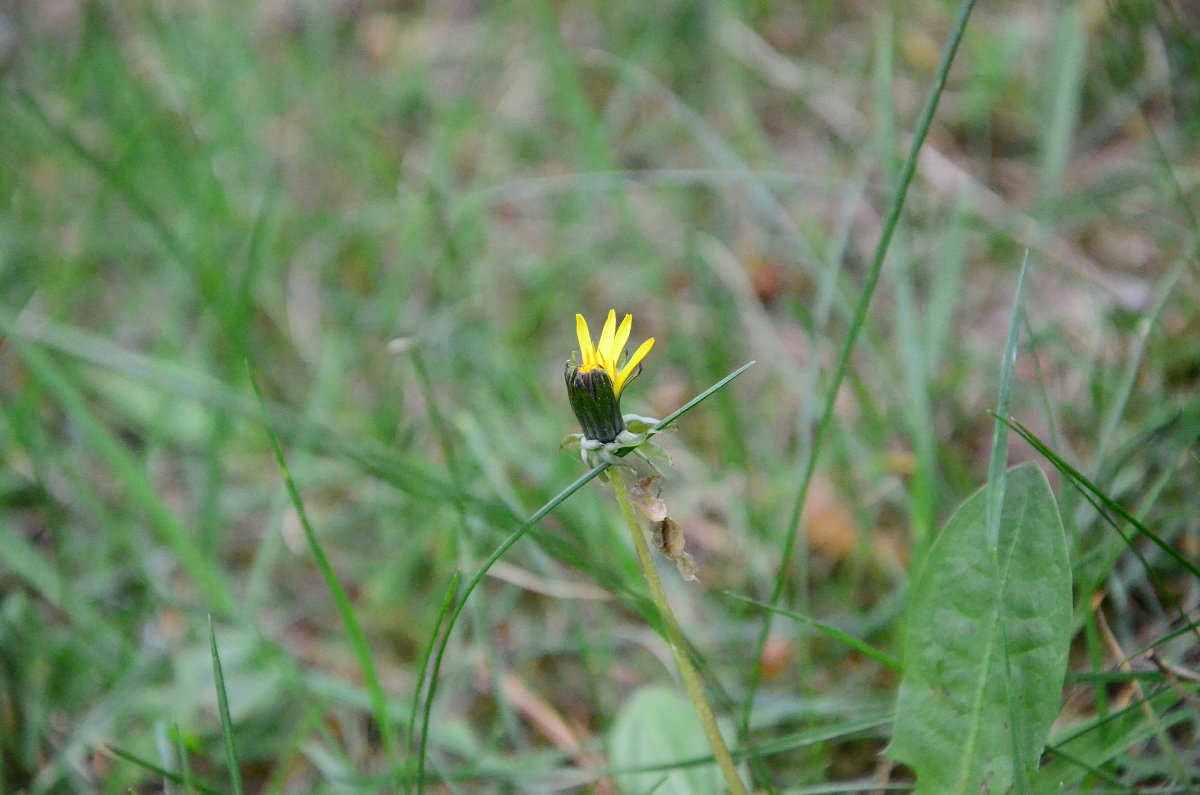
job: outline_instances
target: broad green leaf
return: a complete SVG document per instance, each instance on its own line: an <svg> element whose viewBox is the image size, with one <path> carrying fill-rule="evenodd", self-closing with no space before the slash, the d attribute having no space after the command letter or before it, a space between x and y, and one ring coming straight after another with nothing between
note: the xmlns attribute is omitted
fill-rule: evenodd
<svg viewBox="0 0 1200 795"><path fill-rule="evenodd" d="M918 793L1006 792L1019 768L1022 780L1035 768L1060 703L1071 631L1071 580L1063 528L1054 498L1043 472L1032 464L1008 471L1000 517L998 557L994 562L988 552L987 489L981 489L960 506L932 546L912 588L906 619L904 642L905 673L900 688L893 740L885 753L916 771Z"/></svg>
<svg viewBox="0 0 1200 795"><path fill-rule="evenodd" d="M633 795L654 791L655 795L690 795L694 793L714 793L723 791L722 777L715 763L683 766L672 769L671 765L711 756L711 750L695 709L687 698L672 689L659 686L647 686L636 691L621 710L610 732L610 759L620 791ZM620 771L659 768L642 772L620 773Z"/></svg>

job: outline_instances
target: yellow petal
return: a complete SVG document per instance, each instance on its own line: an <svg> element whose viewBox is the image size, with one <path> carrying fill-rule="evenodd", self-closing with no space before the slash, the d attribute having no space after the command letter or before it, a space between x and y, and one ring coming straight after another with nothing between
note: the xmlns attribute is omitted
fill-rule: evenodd
<svg viewBox="0 0 1200 795"><path fill-rule="evenodd" d="M619 396L627 380L636 370L641 361L649 352L653 346L655 339L650 337L636 350L614 380L614 392L615 396Z"/></svg>
<svg viewBox="0 0 1200 795"><path fill-rule="evenodd" d="M610 310L601 334L599 341L596 347L598 363L613 376L615 372L615 362L610 354L616 325L615 316L615 310Z"/></svg>
<svg viewBox="0 0 1200 795"><path fill-rule="evenodd" d="M582 366L585 370L595 366L596 362L596 358L589 331L585 319L580 313L576 315L577 336L580 347L580 352L582 359Z"/></svg>
<svg viewBox="0 0 1200 795"><path fill-rule="evenodd" d="M615 367L628 340L631 330L632 316L627 314L624 318L617 331L613 341L610 353Z"/></svg>

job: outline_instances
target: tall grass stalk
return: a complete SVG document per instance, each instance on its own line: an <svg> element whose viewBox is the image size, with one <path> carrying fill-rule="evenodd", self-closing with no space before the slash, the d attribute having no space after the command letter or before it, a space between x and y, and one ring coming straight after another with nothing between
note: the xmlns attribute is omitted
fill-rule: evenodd
<svg viewBox="0 0 1200 795"><path fill-rule="evenodd" d="M867 312L903 208L909 186L915 173L919 152L927 136L951 67L976 0L963 0L956 15L949 38L944 47L931 89L921 113L911 147L900 175L898 184L858 302L827 391L820 418L814 431L795 500L784 531L779 563L768 603L773 608L777 606L786 585L801 518L825 436L831 424L838 394L848 369L851 354L866 322ZM739 727L739 736L746 737L751 713L760 678L760 664L769 636L774 615L771 609L763 613L762 623L751 665L748 684L742 706Z"/></svg>

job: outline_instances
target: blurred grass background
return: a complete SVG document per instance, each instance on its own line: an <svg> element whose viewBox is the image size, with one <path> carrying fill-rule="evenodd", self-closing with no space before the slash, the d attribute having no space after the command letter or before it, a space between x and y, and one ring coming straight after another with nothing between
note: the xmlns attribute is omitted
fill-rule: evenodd
<svg viewBox="0 0 1200 795"><path fill-rule="evenodd" d="M756 748L755 783L765 790L907 780L881 760L896 682L892 671L800 623L776 616L763 658L753 654L764 611L726 593L768 598L814 425L955 7L952 3L587 2L445 3L288 0L262 2L0 2L0 400L0 788L7 792L189 791L147 765L228 789L206 619L213 613L241 775L248 791L361 792L398 787L418 669L454 571L469 575L511 530L582 471L577 457L556 446L574 428L561 381L578 311L597 325L610 307L635 315L633 341L659 340L623 408L660 417L750 358L759 365L684 420L665 442L675 456L664 493L701 568L698 586L663 572L720 710L734 721L756 670L761 679L743 748ZM985 480L996 384L1018 267L1028 250L1030 275L1012 414L1187 557L1198 551L1200 403L1200 209L1200 16L1188 2L1016 0L977 8L952 71L824 448L782 605L892 652L911 562L951 510ZM432 715L429 768L441 791L613 790L607 773L634 765L618 736L638 687L672 680L612 498L595 484L570 499L496 567L455 631ZM1136 556L1090 505L1066 488L1060 494L1076 574L1079 635L1059 727L1112 750L1088 766L1057 757L1071 788L1187 785L1199 771L1186 675L1200 662L1193 633L1158 646L1176 675L1135 656L1136 671L1175 694L1127 725L1103 721L1131 702L1137 682L1101 677L1195 618L1199 585L1149 544ZM246 368L261 385L314 529L364 631L400 746L385 747L352 645L307 547L268 444ZM651 734L677 731L660 705L636 716Z"/></svg>

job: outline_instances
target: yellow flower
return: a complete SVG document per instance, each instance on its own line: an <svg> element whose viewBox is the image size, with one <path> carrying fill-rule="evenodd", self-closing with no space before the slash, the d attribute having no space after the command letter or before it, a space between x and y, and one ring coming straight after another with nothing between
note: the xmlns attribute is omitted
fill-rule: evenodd
<svg viewBox="0 0 1200 795"><path fill-rule="evenodd" d="M584 373L598 369L606 372L612 384L614 396L618 398L626 384L637 372L642 360L652 348L655 340L651 337L642 343L622 366L619 361L629 337L633 317L627 314L618 329L614 310L610 310L597 344L593 345L586 321L580 313L576 315L577 335L583 361L579 372Z"/></svg>
<svg viewBox="0 0 1200 795"><path fill-rule="evenodd" d="M614 311L610 311L598 343L593 345L586 322L581 315L577 315L577 334L583 361L581 365L575 363L574 357L566 364L565 377L568 395L572 409L579 421L585 441L607 444L616 440L627 429L618 403L623 388L640 370L640 363L653 346L654 338L648 339L625 362L621 361L630 332L632 317L627 315L618 330Z"/></svg>

